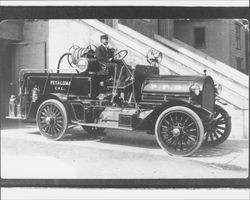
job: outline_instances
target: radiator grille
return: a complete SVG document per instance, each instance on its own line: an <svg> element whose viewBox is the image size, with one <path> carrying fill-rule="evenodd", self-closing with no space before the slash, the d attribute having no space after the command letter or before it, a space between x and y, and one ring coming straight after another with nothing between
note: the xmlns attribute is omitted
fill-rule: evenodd
<svg viewBox="0 0 250 200"><path fill-rule="evenodd" d="M204 84L202 94L202 107L212 112L214 111L214 101L215 97L214 90L214 86L212 81L208 81Z"/></svg>

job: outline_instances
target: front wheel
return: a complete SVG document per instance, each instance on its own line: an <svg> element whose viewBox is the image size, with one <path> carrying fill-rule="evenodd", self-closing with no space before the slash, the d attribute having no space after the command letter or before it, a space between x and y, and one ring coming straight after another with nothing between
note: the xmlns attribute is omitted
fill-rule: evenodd
<svg viewBox="0 0 250 200"><path fill-rule="evenodd" d="M40 133L46 138L52 140L58 140L62 139L65 135L68 129L68 119L66 110L64 106L60 101L52 99L48 100L47 100L41 104L38 110L36 118L37 123Z"/></svg>
<svg viewBox="0 0 250 200"><path fill-rule="evenodd" d="M159 145L171 155L176 156L189 156L195 152L201 145L203 141L204 135L204 130L202 122L198 115L190 109L186 107L180 106L175 106L167 109L161 113L156 122L155 129L156 138Z"/></svg>

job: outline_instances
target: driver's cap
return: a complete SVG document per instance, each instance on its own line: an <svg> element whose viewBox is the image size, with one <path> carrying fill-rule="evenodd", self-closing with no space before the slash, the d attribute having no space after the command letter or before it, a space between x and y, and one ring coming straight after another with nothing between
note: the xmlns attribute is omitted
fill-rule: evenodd
<svg viewBox="0 0 250 200"><path fill-rule="evenodd" d="M104 39L108 40L109 38L107 34L103 34L105 35L101 35L100 38L101 40Z"/></svg>

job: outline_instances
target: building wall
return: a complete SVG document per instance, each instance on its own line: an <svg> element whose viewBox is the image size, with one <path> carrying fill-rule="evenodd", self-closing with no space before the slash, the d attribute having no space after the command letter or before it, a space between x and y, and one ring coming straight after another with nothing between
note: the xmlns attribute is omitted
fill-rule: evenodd
<svg viewBox="0 0 250 200"><path fill-rule="evenodd" d="M32 69L45 69L47 64L47 51L46 49L48 37L48 20L24 20L22 35L23 40L12 44L11 59L11 65L13 88L14 93L17 93L19 89L19 82L18 82L20 74L20 70L29 68Z"/></svg>
<svg viewBox="0 0 250 200"><path fill-rule="evenodd" d="M24 21L23 32L23 41L28 41L43 42L47 42L48 36L48 20L26 20Z"/></svg>
<svg viewBox="0 0 250 200"><path fill-rule="evenodd" d="M100 37L103 33L97 30L96 29L85 24L81 24L80 20L49 20L49 29L48 52L48 57L49 67L52 69L56 69L59 58L65 53L66 53L73 44L78 45L81 47L86 47L91 44L98 46L100 45ZM148 64L144 56L135 51L119 41L114 39L115 38L110 38L110 46L118 49L119 51L124 49L128 50L128 54L125 60L128 64L133 65L135 63ZM61 68L69 69L69 65L66 59L64 59L61 64Z"/></svg>
<svg viewBox="0 0 250 200"><path fill-rule="evenodd" d="M44 56L45 61L44 61L46 66L43 66L46 68L48 64L47 61L48 60L47 55L47 46L49 35L48 36L49 30L48 31L49 24L48 20L29 20L31 21L26 21L24 22L23 31L23 41L27 42L40 43L44 43L45 45L45 50L43 58ZM39 57L39 55L37 55L38 57Z"/></svg>
<svg viewBox="0 0 250 200"><path fill-rule="evenodd" d="M245 38L246 53L246 70L247 74L249 74L249 70L250 66L248 65L250 65L249 61L250 57L250 53L249 49L250 45L249 47L250 42L249 37L249 30L246 30L245 32L245 36L246 40Z"/></svg>
<svg viewBox="0 0 250 200"><path fill-rule="evenodd" d="M11 54L11 49L9 43L12 41L8 40L0 39L0 118L3 119L4 117L8 115L8 106L9 98L13 91L12 92L11 81L11 68L10 64Z"/></svg>
<svg viewBox="0 0 250 200"><path fill-rule="evenodd" d="M174 23L172 19L119 19L119 23L120 23L133 29L134 30L138 31L138 32L147 36L151 38L154 38L154 34L158 34L166 38L170 39L173 37L174 33Z"/></svg>
<svg viewBox="0 0 250 200"><path fill-rule="evenodd" d="M246 72L246 49L245 36L245 32L242 26L240 31L241 35L241 49L237 49L236 40L236 30L235 25L237 24L241 25L236 21L232 20L229 21L230 33L230 42L231 46L230 59L230 65L234 67L235 68L237 68L236 57L242 58L242 69L237 69L243 72Z"/></svg>
<svg viewBox="0 0 250 200"><path fill-rule="evenodd" d="M229 65L231 64L230 61L230 54L229 50L230 48L229 44L230 38L228 25L228 21L226 20L192 20L188 21L184 20L176 20L174 26L174 34L175 38L176 38L190 45L190 46L194 46L194 28L199 27L205 27L206 47L204 48L198 49L205 53Z"/></svg>
<svg viewBox="0 0 250 200"><path fill-rule="evenodd" d="M194 46L194 28L199 27L205 27L205 34L206 44L205 48L199 48L199 50L220 61L237 69L236 57L242 58L242 72L247 73L247 67L246 59L247 61L246 52L246 43L245 30L241 27L241 48L240 50L236 48L236 30L235 25L237 22L232 19L214 19L210 20L176 20L174 26L174 36L178 39L190 45L190 46Z"/></svg>
<svg viewBox="0 0 250 200"><path fill-rule="evenodd" d="M151 38L154 36L154 35L156 27L155 23L153 19L119 19L119 23L120 23L129 27Z"/></svg>
<svg viewBox="0 0 250 200"><path fill-rule="evenodd" d="M157 20L156 21L157 25L157 29L156 34L160 35L161 36L171 40L174 36L174 20L172 19L159 19Z"/></svg>
<svg viewBox="0 0 250 200"><path fill-rule="evenodd" d="M235 23L238 23L233 19L218 19L184 20L162 19L119 19L119 23L123 24L151 38L154 38L154 35L157 34L168 39L170 39L174 37L194 47L194 28L199 27L205 27L206 47L197 49L220 61L237 69L236 56L237 57L242 59L242 69L238 69L239 70L247 74L248 74L248 66L247 61L248 55L246 47L247 43L245 35L246 33L242 27L241 32L241 49L236 49L236 34ZM106 23L110 25L112 20L102 20Z"/></svg>
<svg viewBox="0 0 250 200"><path fill-rule="evenodd" d="M11 20L5 20L0 22L0 117L1 119L8 115L8 106L9 98L11 94L15 94L15 91L13 91L13 86L11 66L11 59L13 51L13 43L15 43L20 40L22 40L22 26L23 24L21 20L14 20L9 19Z"/></svg>
<svg viewBox="0 0 250 200"><path fill-rule="evenodd" d="M77 45L81 47L85 47L90 44L96 44L101 40L97 37L96 39L98 40L94 41L90 38L92 33L85 29L85 27L80 25L80 23L76 22L73 20L50 20L49 23L49 30L48 51L48 64L49 68L54 69L56 69L58 62L58 61L63 54L69 51L69 48L73 45ZM67 62L65 58L61 63L61 67L67 69L69 68L69 64Z"/></svg>

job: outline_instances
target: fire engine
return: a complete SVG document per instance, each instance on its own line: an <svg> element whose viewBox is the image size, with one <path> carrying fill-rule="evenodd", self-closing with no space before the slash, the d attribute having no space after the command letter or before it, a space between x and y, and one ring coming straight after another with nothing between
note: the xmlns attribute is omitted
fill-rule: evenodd
<svg viewBox="0 0 250 200"><path fill-rule="evenodd" d="M136 64L131 70L124 59L128 53L127 49L120 51L113 56L113 60L123 61L123 67L118 70L116 65L105 65L98 62L95 53L96 48L93 44L84 48L74 45L59 59L56 71L46 69L38 71L30 69L20 71L20 91L18 95L11 95L9 106L9 114L7 118L24 120L35 119L41 135L50 140L62 140L67 133L69 128L80 125L88 134L102 134L105 129L120 129L130 131L143 131L149 134L154 134L160 147L172 156L191 156L202 144L212 146L219 145L227 139L231 130L231 119L229 115L219 103L225 104L220 100L219 95L222 89L221 84L215 84L211 76L205 74L198 76L164 75L159 74L159 65L162 59L162 53L152 49L147 53L146 58L149 64L145 65ZM121 75L123 70L128 70L130 76L121 84ZM62 60L67 60L69 70L61 69Z"/></svg>

